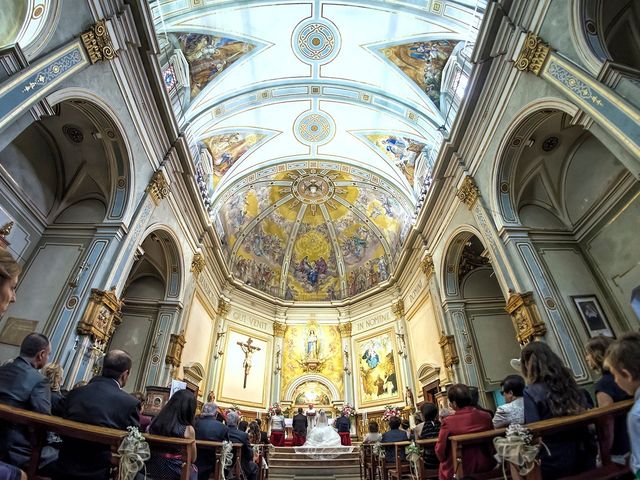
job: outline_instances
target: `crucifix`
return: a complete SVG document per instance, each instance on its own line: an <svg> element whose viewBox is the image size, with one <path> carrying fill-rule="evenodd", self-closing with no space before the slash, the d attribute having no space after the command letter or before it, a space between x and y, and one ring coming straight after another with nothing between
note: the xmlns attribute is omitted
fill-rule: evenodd
<svg viewBox="0 0 640 480"><path fill-rule="evenodd" d="M243 388L246 389L247 379L251 366L252 366L251 361L254 351L260 351L260 348L252 345L253 340L250 336L245 343L239 341L238 344L242 350L245 356L243 363L244 373L244 377Z"/></svg>

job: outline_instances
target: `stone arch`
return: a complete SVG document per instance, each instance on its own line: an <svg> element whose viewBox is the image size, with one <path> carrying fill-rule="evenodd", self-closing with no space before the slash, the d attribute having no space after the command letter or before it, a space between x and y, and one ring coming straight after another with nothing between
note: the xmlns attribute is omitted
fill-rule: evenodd
<svg viewBox="0 0 640 480"><path fill-rule="evenodd" d="M492 183L495 187L491 189L490 202L492 211L500 213L494 217L498 228L505 226L516 226L520 225L515 194L512 187L518 161L526 145L526 138L533 132L553 114L559 112L563 112L573 117L578 112L578 108L570 102L554 98L544 98L525 106L515 117L505 134L498 149L497 160L494 164L492 175Z"/></svg>
<svg viewBox="0 0 640 480"><path fill-rule="evenodd" d="M293 396L296 389L301 385L307 382L314 381L319 383L327 387L333 397L331 400L334 402L340 400L340 396L338 391L334 384L324 376L315 374L307 374L297 378L292 382L290 383L285 392L283 401L290 402L294 401Z"/></svg>
<svg viewBox="0 0 640 480"><path fill-rule="evenodd" d="M0 22L0 31L5 33L0 37L0 46L18 44L22 52L29 61L35 58L49 42L58 25L62 2L58 0L19 0L11 2L5 2L2 9L6 9L5 21Z"/></svg>
<svg viewBox="0 0 640 480"><path fill-rule="evenodd" d="M461 297L458 279L459 267L459 260L465 244L471 237L475 236L482 241L482 236L479 230L470 225L462 225L453 232L445 244L445 253L440 271L442 272L440 276L441 282L441 290L444 294L445 299L455 299Z"/></svg>
<svg viewBox="0 0 640 480"><path fill-rule="evenodd" d="M133 175L130 173L134 171L131 144L127 131L121 121L118 114L107 101L92 91L77 87L70 87L55 91L47 97L47 101L54 107L63 103L68 102L92 119L99 131L95 133L101 136L103 143L108 164L109 176L111 187L111 197L107 206L107 214L104 221L120 221L132 215L133 193L135 187Z"/></svg>

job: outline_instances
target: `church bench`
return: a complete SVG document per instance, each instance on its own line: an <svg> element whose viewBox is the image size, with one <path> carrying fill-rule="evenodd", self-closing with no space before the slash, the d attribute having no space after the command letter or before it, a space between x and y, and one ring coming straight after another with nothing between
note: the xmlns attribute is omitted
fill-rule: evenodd
<svg viewBox="0 0 640 480"><path fill-rule="evenodd" d="M604 407L594 408L577 415L552 419L531 423L526 425L533 435L534 442L539 440L546 435L574 429L574 428L594 424L598 435L598 444L601 452L602 466L579 475L566 478L573 480L579 480L591 478L605 479L614 478L628 471L625 467L619 467L611 464L608 448L603 441L606 421L609 416L621 415L626 414L633 404L633 400L629 400ZM493 438L504 436L506 429L502 428L477 433L454 436L450 437L454 468L459 478L467 474L471 474L479 480L503 478L501 467L487 473L463 472L462 463L465 447L486 443L493 445ZM537 480L541 479L540 469L537 465L527 476L527 480Z"/></svg>
<svg viewBox="0 0 640 480"><path fill-rule="evenodd" d="M81 423L0 404L0 421L28 426L32 432L32 454L27 471L29 480L35 480L42 448L45 444L47 432L52 432L64 436L107 445L111 448L112 454L117 453L117 449L127 432L119 430ZM189 480L189 473L192 461L190 447L194 444L194 440L160 436L148 434L143 434L151 448L179 448L182 452L184 462L182 471L181 480ZM116 464L117 464L117 457L113 456Z"/></svg>
<svg viewBox="0 0 640 480"><path fill-rule="evenodd" d="M213 450L212 455L215 455L215 466L213 476L214 480L220 480L221 476L222 466L221 457L220 459L223 443L221 442L200 440L196 440L196 446L199 448L209 449ZM242 443L233 443L234 457L236 461L232 468L235 477L240 479L240 472L242 457Z"/></svg>

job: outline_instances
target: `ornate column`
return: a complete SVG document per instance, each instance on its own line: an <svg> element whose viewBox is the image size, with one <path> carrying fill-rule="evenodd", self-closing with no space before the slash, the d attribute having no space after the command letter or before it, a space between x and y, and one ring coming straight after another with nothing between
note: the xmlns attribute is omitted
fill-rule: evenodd
<svg viewBox="0 0 640 480"><path fill-rule="evenodd" d="M218 300L215 327L215 342L212 351L212 356L209 360L208 373L205 389L206 396L202 397L206 399L210 391L215 391L216 387L215 382L218 377L218 371L220 367L220 359L224 354L224 338L226 334L226 319L230 309L230 305L226 299L221 296Z"/></svg>
<svg viewBox="0 0 640 480"><path fill-rule="evenodd" d="M622 97L597 79L592 77L590 73L557 52L534 33L523 34L522 46L513 67L523 72L530 72L551 84L572 102L585 112L601 127L631 153L631 158L618 158L638 178L640 174L640 119L640 112Z"/></svg>
<svg viewBox="0 0 640 480"><path fill-rule="evenodd" d="M396 342L399 356L403 365L404 381L404 385L410 389L414 398L416 389L414 380L412 360L406 338L406 322L405 317L404 302L402 299L398 299L395 303L392 304L392 312L396 320Z"/></svg>
<svg viewBox="0 0 640 480"><path fill-rule="evenodd" d="M280 315L278 320L285 320L283 321L274 321L273 326L274 343L273 354L273 373L272 382L271 403L281 402L280 394L282 378L281 374L284 342L284 336L287 330L286 319L286 315Z"/></svg>
<svg viewBox="0 0 640 480"><path fill-rule="evenodd" d="M341 322L338 327L341 337L343 365L344 402L353 405L355 401L354 390L354 377L352 369L353 368L351 343L352 329L352 325L349 319L341 319Z"/></svg>
<svg viewBox="0 0 640 480"><path fill-rule="evenodd" d="M479 385L479 376L474 356L474 352L470 334L468 330L468 321L466 315L464 302L460 301L447 301L444 306L447 322L449 327L446 331L453 332L453 335L447 335L443 332L441 336L441 347L443 351L443 356L450 378L454 381L464 383L470 385ZM446 343L443 344L443 338L447 338ZM452 352L456 352L454 356Z"/></svg>
<svg viewBox="0 0 640 480"><path fill-rule="evenodd" d="M11 76L0 85L0 131L33 107L66 79L92 64L103 61L111 60L116 57L116 49L109 34L109 21L101 20L88 28L80 37L38 60L33 64L29 65L18 46L13 46L10 52L1 52L6 56L11 56L15 58L13 63L21 64L22 69Z"/></svg>
<svg viewBox="0 0 640 480"><path fill-rule="evenodd" d="M146 385L152 385L165 386L169 384L175 374L180 362L175 360L175 356L170 355L171 348L175 348L176 336L184 336L184 332L177 330L179 327L179 318L182 312L182 304L174 301L173 302L161 301L156 324L156 337L155 348L151 353L151 361L147 363L147 368Z"/></svg>

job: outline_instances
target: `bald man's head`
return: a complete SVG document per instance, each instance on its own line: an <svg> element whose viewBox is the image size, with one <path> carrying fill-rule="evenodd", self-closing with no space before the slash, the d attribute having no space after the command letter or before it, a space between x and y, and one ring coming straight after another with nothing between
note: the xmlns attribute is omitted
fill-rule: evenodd
<svg viewBox="0 0 640 480"><path fill-rule="evenodd" d="M103 360L102 376L118 380L123 388L132 365L132 360L129 354L122 350L112 350L107 353Z"/></svg>

